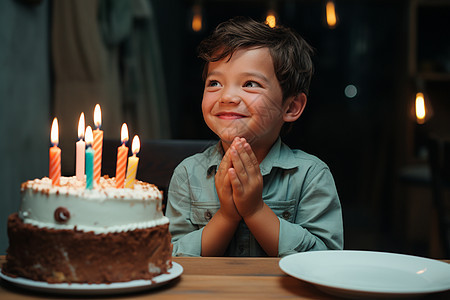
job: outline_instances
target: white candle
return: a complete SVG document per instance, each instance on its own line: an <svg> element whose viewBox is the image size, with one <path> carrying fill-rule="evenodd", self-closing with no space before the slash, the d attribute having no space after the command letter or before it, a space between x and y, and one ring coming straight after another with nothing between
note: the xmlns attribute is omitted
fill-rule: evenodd
<svg viewBox="0 0 450 300"><path fill-rule="evenodd" d="M76 176L77 180L84 180L85 168L85 151L86 145L83 139L84 139L85 125L85 120L84 113L81 113L78 125L78 135L79 141L76 142Z"/></svg>

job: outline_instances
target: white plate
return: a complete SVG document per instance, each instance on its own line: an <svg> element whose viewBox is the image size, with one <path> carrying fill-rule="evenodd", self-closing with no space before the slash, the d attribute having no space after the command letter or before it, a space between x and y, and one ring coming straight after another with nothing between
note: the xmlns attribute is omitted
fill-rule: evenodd
<svg viewBox="0 0 450 300"><path fill-rule="evenodd" d="M51 293L75 295L102 295L135 292L154 288L168 283L172 280L180 276L183 272L183 267L176 262L172 262L172 268L168 269L168 274L163 274L155 277L151 280L137 280L126 282L118 282L107 284L86 284L74 283L70 284L66 283L59 283L51 284L46 282L36 281L20 277L14 278L6 275L0 272L0 277L5 280L15 285L30 290Z"/></svg>
<svg viewBox="0 0 450 300"><path fill-rule="evenodd" d="M396 297L417 296L430 293L450 290L450 264L430 259L414 256L382 252L356 251L342 250L344 251L315 251L295 254L282 258L279 263L280 268L289 275L313 284L320 289L330 294L348 297L370 296L377 297Z"/></svg>

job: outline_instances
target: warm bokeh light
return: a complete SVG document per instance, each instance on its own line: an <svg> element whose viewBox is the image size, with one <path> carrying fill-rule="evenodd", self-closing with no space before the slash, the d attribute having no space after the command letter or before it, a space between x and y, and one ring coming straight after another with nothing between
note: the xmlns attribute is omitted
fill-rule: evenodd
<svg viewBox="0 0 450 300"><path fill-rule="evenodd" d="M87 147L91 147L93 143L93 134L91 126L89 126L86 128L85 139L86 145Z"/></svg>
<svg viewBox="0 0 450 300"><path fill-rule="evenodd" d="M132 150L133 154L137 154L140 150L140 141L138 136L136 135L135 135L132 142Z"/></svg>
<svg viewBox="0 0 450 300"><path fill-rule="evenodd" d="M94 112L94 123L97 128L99 128L101 127L102 119L100 106L98 103L95 107Z"/></svg>
<svg viewBox="0 0 450 300"><path fill-rule="evenodd" d="M121 128L121 139L122 143L126 143L128 140L129 136L128 129L126 123L123 123L122 127Z"/></svg>
<svg viewBox="0 0 450 300"><path fill-rule="evenodd" d="M81 113L79 120L78 127L78 137L80 140L84 138L85 130L85 118L84 113Z"/></svg>
<svg viewBox="0 0 450 300"><path fill-rule="evenodd" d="M276 26L276 17L273 11L269 11L267 15L265 23L270 27L273 28Z"/></svg>
<svg viewBox="0 0 450 300"><path fill-rule="evenodd" d="M335 5L333 1L328 1L326 5L326 17L329 28L335 28L337 24L337 18L335 10Z"/></svg>
<svg viewBox="0 0 450 300"><path fill-rule="evenodd" d="M202 30L203 24L201 9L201 7L197 5L193 7L193 14L191 26L193 31L196 32L198 32Z"/></svg>
<svg viewBox="0 0 450 300"><path fill-rule="evenodd" d="M425 102L424 96L423 93L417 93L416 96L415 104L415 108L417 123L422 124L425 122L426 113Z"/></svg>
<svg viewBox="0 0 450 300"><path fill-rule="evenodd" d="M55 117L53 120L51 128L51 143L55 146L57 146L59 142L59 130L57 118Z"/></svg>

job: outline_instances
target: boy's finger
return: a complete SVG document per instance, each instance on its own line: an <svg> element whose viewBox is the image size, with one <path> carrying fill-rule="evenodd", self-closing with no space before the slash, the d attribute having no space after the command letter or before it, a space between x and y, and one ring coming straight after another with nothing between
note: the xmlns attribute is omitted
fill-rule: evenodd
<svg viewBox="0 0 450 300"><path fill-rule="evenodd" d="M243 146L250 158L251 162L251 164L259 167L259 164L255 154L254 153L249 143L245 142Z"/></svg>
<svg viewBox="0 0 450 300"><path fill-rule="evenodd" d="M231 166L229 155L229 154L228 150L224 155L221 162L220 163L217 170L217 174L220 176L223 176L224 172L228 172L227 171Z"/></svg>
<svg viewBox="0 0 450 300"><path fill-rule="evenodd" d="M239 152L233 147L234 148L230 148L232 161L237 177L242 181L245 182L248 180L248 176L247 172L246 167L241 157Z"/></svg>
<svg viewBox="0 0 450 300"><path fill-rule="evenodd" d="M241 148L240 156L243 161L243 162L246 167L247 173L249 173L249 176L255 175L257 172L261 172L259 170L259 164L257 159L253 151L248 143L246 143L242 145L242 150Z"/></svg>
<svg viewBox="0 0 450 300"><path fill-rule="evenodd" d="M242 195L243 193L243 187L242 183L239 179L237 175L236 171L234 168L230 168L228 171L228 175L230 179L231 187L233 191L233 194L235 194L238 196Z"/></svg>

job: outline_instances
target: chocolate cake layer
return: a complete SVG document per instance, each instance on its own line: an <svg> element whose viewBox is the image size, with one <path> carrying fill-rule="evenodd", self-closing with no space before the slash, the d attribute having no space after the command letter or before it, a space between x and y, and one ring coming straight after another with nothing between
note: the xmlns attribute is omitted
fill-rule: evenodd
<svg viewBox="0 0 450 300"><path fill-rule="evenodd" d="M137 229L129 231L99 234L77 230L39 228L22 222L17 213L9 215L8 224L9 247L7 251L7 261L1 269L4 274L14 277L23 277L38 281L45 281L51 283L103 283L122 282L140 279L149 279L166 272L171 266L171 238L167 224L160 225L144 229Z"/></svg>

